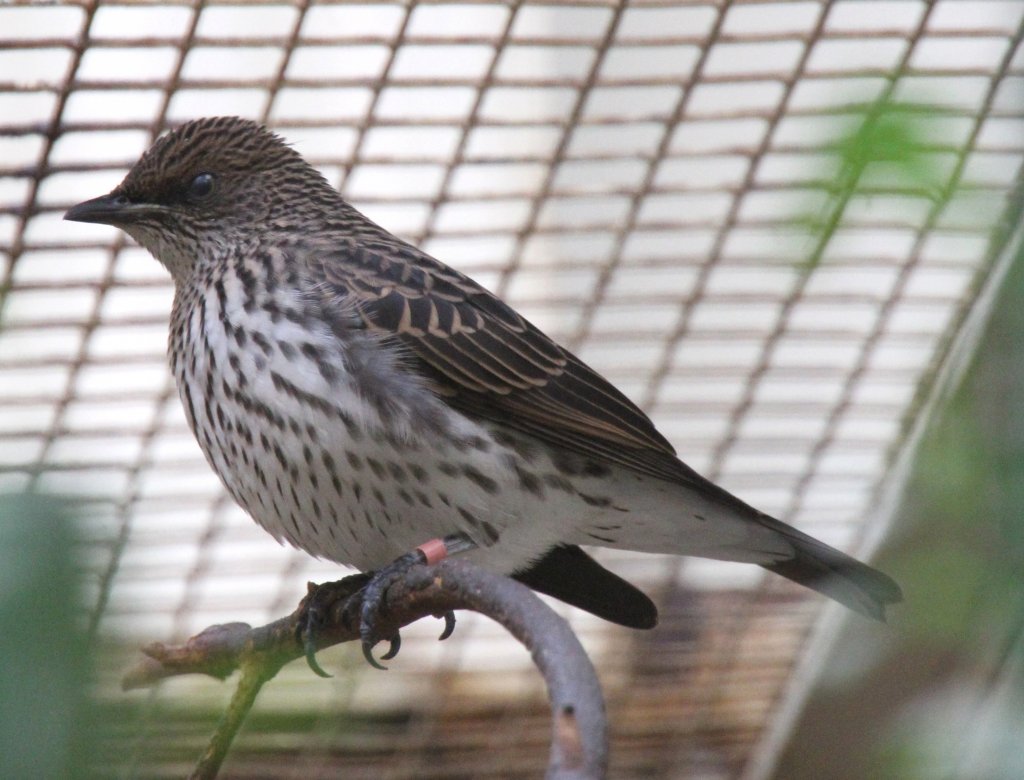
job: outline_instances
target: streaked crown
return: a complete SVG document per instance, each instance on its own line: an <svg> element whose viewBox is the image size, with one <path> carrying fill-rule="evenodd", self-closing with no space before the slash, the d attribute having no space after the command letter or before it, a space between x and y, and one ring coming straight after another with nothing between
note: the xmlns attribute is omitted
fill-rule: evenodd
<svg viewBox="0 0 1024 780"><path fill-rule="evenodd" d="M157 140L111 193L78 206L68 212L66 218L115 225L129 233L163 263L179 281L185 278L196 263L225 249L280 233L298 235L325 215L349 211L340 196L312 166L278 136L254 122L236 117L211 117L188 122Z"/></svg>

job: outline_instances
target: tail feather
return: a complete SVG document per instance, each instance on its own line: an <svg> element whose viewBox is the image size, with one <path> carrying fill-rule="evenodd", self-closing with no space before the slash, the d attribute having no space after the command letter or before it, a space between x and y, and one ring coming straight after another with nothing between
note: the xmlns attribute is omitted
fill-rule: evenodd
<svg viewBox="0 0 1024 780"><path fill-rule="evenodd" d="M898 584L887 575L769 516L761 515L758 520L764 525L781 534L793 545L794 556L781 561L761 565L766 569L816 591L866 616L885 622L885 606L902 601L902 592Z"/></svg>
<svg viewBox="0 0 1024 780"><path fill-rule="evenodd" d="M589 612L606 620L631 628L646 629L653 628L657 622L657 609L648 597L633 585L604 568L577 546L566 545L553 548L529 568L513 574L514 578L534 589Z"/></svg>
<svg viewBox="0 0 1024 780"><path fill-rule="evenodd" d="M868 617L884 622L886 606L902 600L902 592L897 583L887 575L778 520L758 514L755 521L785 539L792 551L791 557L761 564L764 568L820 593ZM511 576L532 588L615 623L632 628L650 628L657 624L657 609L648 597L634 586L606 569L575 545L561 545L553 548L529 567Z"/></svg>

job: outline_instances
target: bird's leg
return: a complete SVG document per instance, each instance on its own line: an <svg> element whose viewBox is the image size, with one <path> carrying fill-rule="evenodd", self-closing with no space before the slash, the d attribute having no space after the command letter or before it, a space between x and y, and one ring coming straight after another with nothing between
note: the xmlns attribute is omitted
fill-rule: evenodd
<svg viewBox="0 0 1024 780"><path fill-rule="evenodd" d="M416 566L433 565L451 555L475 549L476 545L465 534L458 533L428 541L384 567L372 573L363 590L360 629L363 654L369 664L379 669L387 669L372 656L372 649L379 639L375 633L374 626L377 616L386 612L385 595L389 586L406 575L408 571ZM390 648L381 658L385 661L395 657L400 650L401 636L396 632L392 637L386 637L390 643ZM443 615L445 627L440 637L441 641L447 638L454 632L455 623L454 614L450 610Z"/></svg>

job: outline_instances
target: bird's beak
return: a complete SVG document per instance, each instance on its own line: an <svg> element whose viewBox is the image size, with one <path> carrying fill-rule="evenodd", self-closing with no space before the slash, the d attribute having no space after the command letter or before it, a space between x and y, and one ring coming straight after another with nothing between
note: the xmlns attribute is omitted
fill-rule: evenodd
<svg viewBox="0 0 1024 780"><path fill-rule="evenodd" d="M132 222L136 217L149 208L144 204L135 204L122 194L115 192L79 203L67 211L64 216L64 220L120 226Z"/></svg>

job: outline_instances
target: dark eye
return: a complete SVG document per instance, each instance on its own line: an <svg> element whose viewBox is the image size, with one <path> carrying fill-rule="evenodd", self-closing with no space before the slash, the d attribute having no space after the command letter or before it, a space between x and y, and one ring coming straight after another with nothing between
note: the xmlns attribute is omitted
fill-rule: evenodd
<svg viewBox="0 0 1024 780"><path fill-rule="evenodd" d="M209 173L200 173L193 179L189 185L187 193L190 198L196 200L200 200L206 197L213 191L214 183L214 176Z"/></svg>

